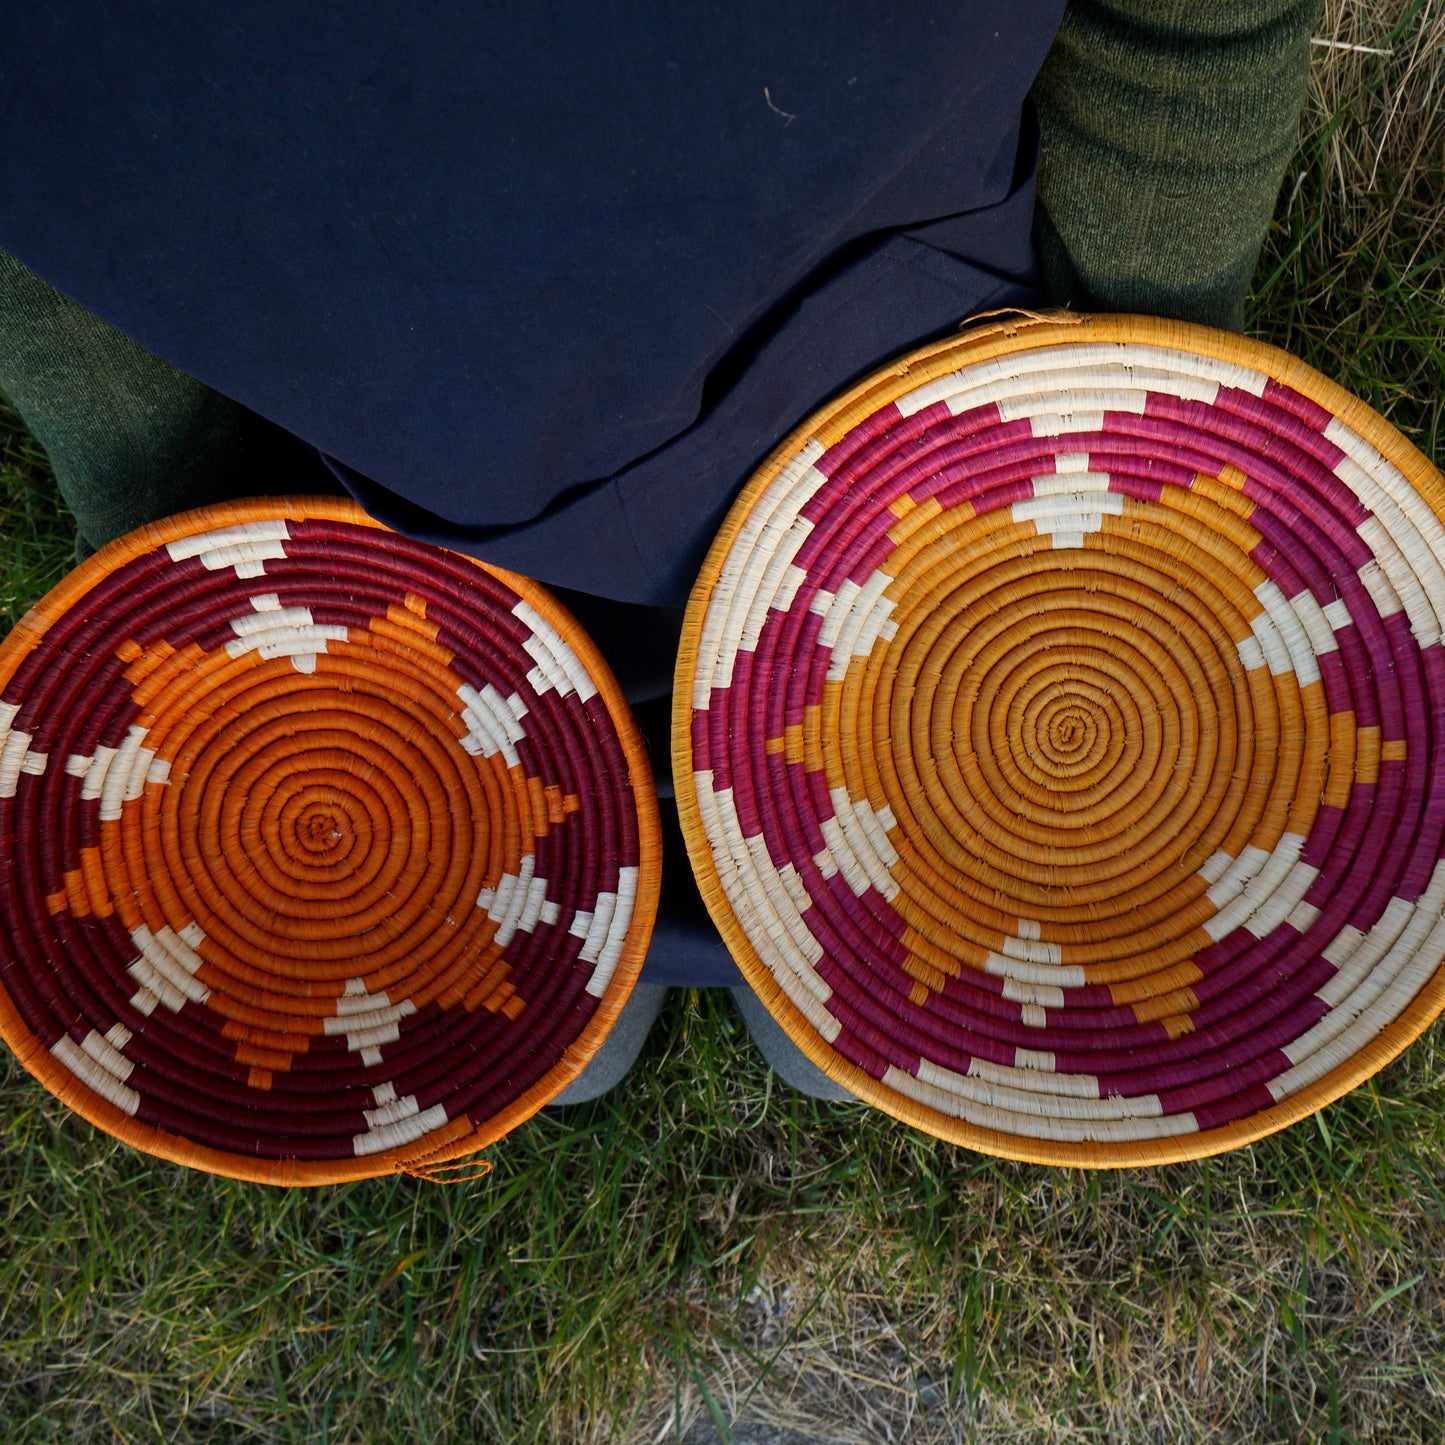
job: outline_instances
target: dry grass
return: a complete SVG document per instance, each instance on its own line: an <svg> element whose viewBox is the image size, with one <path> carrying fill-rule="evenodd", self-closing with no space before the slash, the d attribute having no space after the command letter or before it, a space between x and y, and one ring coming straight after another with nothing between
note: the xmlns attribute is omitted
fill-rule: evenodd
<svg viewBox="0 0 1445 1445"><path fill-rule="evenodd" d="M1328 0L1318 36L1299 151L1285 178L1284 191L1256 281L1251 330L1295 352L1366 398L1435 458L1445 449L1439 398L1445 391L1441 298L1445 288L1445 3L1437 0Z"/></svg>
<svg viewBox="0 0 1445 1445"><path fill-rule="evenodd" d="M992 1163L912 1136L896 1146L913 1157L900 1177L878 1170L865 1231L856 1206L811 1216L767 1207L718 1221L717 1253L743 1247L729 1269L692 1273L670 1298L673 1338L647 1351L655 1387L626 1432L614 1433L612 1420L568 1421L564 1438L664 1442L691 1425L696 1442L727 1437L711 1421L747 1421L826 1442L964 1442L1436 1440L1445 1432L1445 1287L1435 1266L1445 1245L1444 1051L1434 1037L1325 1120L1220 1161L1101 1176Z"/></svg>
<svg viewBox="0 0 1445 1445"><path fill-rule="evenodd" d="M1356 247L1377 247L1401 230L1415 241L1404 262L1408 272L1445 246L1445 20L1445 6L1438 0L1367 4L1328 0L1317 35L1303 139L1305 148L1318 139L1324 146L1321 167L1325 187L1318 201L1324 242L1342 253Z"/></svg>

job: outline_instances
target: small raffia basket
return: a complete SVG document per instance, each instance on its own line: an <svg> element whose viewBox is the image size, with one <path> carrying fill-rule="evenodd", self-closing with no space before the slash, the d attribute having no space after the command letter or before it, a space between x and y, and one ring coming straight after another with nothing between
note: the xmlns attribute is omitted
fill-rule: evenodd
<svg viewBox="0 0 1445 1445"><path fill-rule="evenodd" d="M1438 745L1445 720L1445 483L1424 457L1364 404L1284 353L1228 334L1141 318L1057 316L990 324L896 362L822 410L784 443L746 489L717 539L692 597L678 670L673 758L683 828L707 904L749 981L805 1054L859 1097L929 1132L993 1154L1060 1165L1121 1166L1199 1157L1252 1141L1307 1115L1369 1077L1422 1031L1445 1003L1445 765Z"/></svg>
<svg viewBox="0 0 1445 1445"><path fill-rule="evenodd" d="M274 1184L320 1184L404 1170L425 1175L500 1138L574 1079L608 1032L638 973L655 913L660 849L654 792L642 743L608 668L575 623L538 585L388 532L349 502L271 499L189 512L121 538L78 568L0 646L0 1031L27 1069L71 1109L144 1152L218 1173Z"/></svg>

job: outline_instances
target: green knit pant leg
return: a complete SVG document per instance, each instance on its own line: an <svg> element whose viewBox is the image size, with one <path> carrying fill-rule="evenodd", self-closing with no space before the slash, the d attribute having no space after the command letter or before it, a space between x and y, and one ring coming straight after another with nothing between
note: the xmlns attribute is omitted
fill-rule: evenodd
<svg viewBox="0 0 1445 1445"><path fill-rule="evenodd" d="M17 260L0 250L0 389L49 456L63 497L77 520L82 553L144 523L192 507L254 494L318 489L298 443L253 413L175 369L38 278Z"/></svg>
<svg viewBox="0 0 1445 1445"><path fill-rule="evenodd" d="M1310 35L1322 0L1073 0L1035 86L1042 131L1035 230L1049 299L1081 309L1150 313L1241 330L1244 299L1296 139L1308 72Z"/></svg>

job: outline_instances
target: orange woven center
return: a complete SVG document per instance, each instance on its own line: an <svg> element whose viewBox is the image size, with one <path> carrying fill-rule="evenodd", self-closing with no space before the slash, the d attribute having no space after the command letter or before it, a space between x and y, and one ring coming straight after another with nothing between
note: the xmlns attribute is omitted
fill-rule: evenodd
<svg viewBox="0 0 1445 1445"><path fill-rule="evenodd" d="M216 678L213 710L198 718L181 709L157 718L151 734L171 772L166 791L145 802L141 833L150 888L135 889L132 846L103 849L110 895L142 913L127 927L197 924L205 934L204 957L243 986L284 961L316 984L365 976L376 987L405 975L418 990L447 973L463 937L486 924L474 905L479 892L506 870L504 835L518 834L516 803L503 765L466 756L436 719L446 700L423 693L409 698L385 681L358 675L349 645L334 643L311 676L300 677L284 658L258 666L230 666L233 676ZM205 665L228 671L225 660L208 658Z"/></svg>

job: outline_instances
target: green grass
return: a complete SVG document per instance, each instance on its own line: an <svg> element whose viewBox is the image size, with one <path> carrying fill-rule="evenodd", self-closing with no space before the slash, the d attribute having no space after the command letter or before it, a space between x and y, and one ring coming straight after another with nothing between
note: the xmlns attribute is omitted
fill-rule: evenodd
<svg viewBox="0 0 1445 1445"><path fill-rule="evenodd" d="M75 558L75 531L73 522L59 498L42 449L24 432L16 414L0 397L0 635L9 631L23 613L62 577Z"/></svg>
<svg viewBox="0 0 1445 1445"><path fill-rule="evenodd" d="M610 1098L533 1120L491 1151L491 1177L444 1188L403 1178L297 1193L240 1185L153 1162L82 1124L0 1056L0 1437L17 1441L664 1441L741 1419L771 1420L831 1441L1436 1441L1445 1431L1445 1046L1438 1025L1374 1080L1317 1116L1249 1149L1197 1164L1098 1175L999 1162L935 1141L861 1107L813 1104L775 1084L720 995L674 995L633 1076ZM1335 50L1321 57L1314 113L1261 265L1249 326L1358 391L1438 459L1442 437L1445 171L1430 66L1409 48L1441 29L1438 6L1402 7L1403 30L1358 10L1330 16L1339 40L1397 50L1393 59ZM0 609L21 610L70 565L71 541L37 451L0 412Z"/></svg>
<svg viewBox="0 0 1445 1445"><path fill-rule="evenodd" d="M6 1062L0 1178L9 1250L0 1305L0 1403L11 1440L556 1440L677 1438L669 1423L714 1403L726 1419L749 1401L840 1439L952 1439L970 1418L1015 1438L1153 1438L1325 1439L1336 1415L1345 1439L1431 1439L1445 1413L1445 1305L1435 1264L1445 1246L1445 1053L1434 1036L1323 1116L1249 1150L1193 1165L1101 1175L1000 1163L919 1135L864 1109L768 1095L769 1078L720 998L678 998L634 1077L617 1098L532 1121L494 1151L491 1178L451 1188L395 1179L304 1193L242 1186L150 1162L65 1115Z"/></svg>

